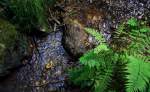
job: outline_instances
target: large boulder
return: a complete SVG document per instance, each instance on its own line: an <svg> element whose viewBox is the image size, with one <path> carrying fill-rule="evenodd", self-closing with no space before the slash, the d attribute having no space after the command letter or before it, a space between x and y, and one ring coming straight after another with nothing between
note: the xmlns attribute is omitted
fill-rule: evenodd
<svg viewBox="0 0 150 92"><path fill-rule="evenodd" d="M92 5L86 5L85 3L81 3L79 4L77 3L73 5L71 4L69 5L68 3L68 7L65 8L66 14L65 12L65 17L64 21L66 25L67 29L64 31L63 42L64 46L68 52L74 56L75 57L79 57L87 51L93 48L96 44L96 43L95 39L85 32L85 27L90 27L96 29L98 29L99 23L102 22L103 13L97 9ZM80 7L83 6L82 8Z"/></svg>
<svg viewBox="0 0 150 92"><path fill-rule="evenodd" d="M27 42L25 38L26 37L21 36L16 30L14 26L8 22L4 20L0 19L0 76L3 76L7 74L9 69L14 68L20 65L21 63L21 61L25 55L27 51Z"/></svg>

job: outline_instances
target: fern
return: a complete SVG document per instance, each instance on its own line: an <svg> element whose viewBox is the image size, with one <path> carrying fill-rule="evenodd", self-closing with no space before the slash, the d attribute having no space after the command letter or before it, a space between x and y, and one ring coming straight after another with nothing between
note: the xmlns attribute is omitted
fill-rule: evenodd
<svg viewBox="0 0 150 92"><path fill-rule="evenodd" d="M84 66L76 69L76 68L74 68L70 70L71 72L69 73L70 74L70 80L74 80L73 83L77 85L80 85L81 83L82 85L80 86L85 87L88 86L92 82L91 79L89 78L91 75L93 75L94 71L91 71L91 69L89 69L89 67ZM84 84L83 84L84 83Z"/></svg>
<svg viewBox="0 0 150 92"><path fill-rule="evenodd" d="M150 92L150 83L147 87L146 92Z"/></svg>
<svg viewBox="0 0 150 92"><path fill-rule="evenodd" d="M127 24L131 26L132 27L138 26L138 22L136 18L132 18L128 20Z"/></svg>
<svg viewBox="0 0 150 92"><path fill-rule="evenodd" d="M87 66L91 68L96 66L97 67L101 66L100 65L99 62L96 61L99 59L97 54L94 53L94 50L93 50L91 51L90 51L82 57L80 59L80 63Z"/></svg>
<svg viewBox="0 0 150 92"><path fill-rule="evenodd" d="M129 60L129 64L128 62L126 69L127 67L127 71L129 74L127 76L128 81L126 82L129 82L125 85L128 85L125 87L127 87L126 91L129 92L136 92L140 91L141 92L146 92L144 91L146 88L148 82L149 84L150 74L150 63L145 62L143 61L139 58L133 56L129 56L128 58Z"/></svg>
<svg viewBox="0 0 150 92"><path fill-rule="evenodd" d="M80 63L82 66L81 65L79 69L77 68L73 68L76 70L70 71L75 73L70 75L75 79L71 80L74 82L78 82L81 86L84 85L85 88L87 85L85 86L86 82L88 85L88 87L92 87L93 88L93 92L108 92L111 90L118 92L122 91L131 92L146 92L146 90L149 90L149 85L147 85L150 81L150 63L147 61L150 61L150 39L149 35L150 33L150 29L147 25L146 27L146 22L141 23L141 22L134 18L132 18L126 22L122 23L119 27L116 32L112 33L110 43L107 43L105 39L102 34L101 34L94 29L89 28L85 28L85 31L95 37L95 38L100 44L96 47L93 49L89 51L80 58ZM116 85L114 86L110 83L114 83L115 81L115 84L121 84L118 86ZM115 77L114 76L118 76L120 77L116 79L112 79ZM110 88L108 87L117 87L116 88ZM117 81L117 80L121 80L122 81ZM117 88L118 87L120 87L122 88Z"/></svg>
<svg viewBox="0 0 150 92"><path fill-rule="evenodd" d="M85 28L85 31L95 37L96 40L100 42L105 42L105 40L103 36L103 35L98 32L97 31L97 30L90 28Z"/></svg>
<svg viewBox="0 0 150 92"><path fill-rule="evenodd" d="M110 65L112 64L108 65L104 68L103 66L104 69L102 73L101 71L98 77L97 75L97 79L96 77L95 80L96 78L94 86L95 87L95 91L93 92L105 92L108 87L108 86L111 82L112 81L113 69L114 65Z"/></svg>
<svg viewBox="0 0 150 92"><path fill-rule="evenodd" d="M149 38L150 28L148 26L144 26L147 24L143 24L138 21L134 18L133 18L129 20L127 24L130 26L128 26L129 30L125 32L128 34L127 39L129 38L130 42L130 44L126 46L128 48L124 51L129 55L127 55L128 63L126 67L127 71L125 72L130 73L127 76L128 82L127 80L126 87L126 91L129 92L136 92L140 91L141 92L145 92L146 87L149 82L150 78L150 65L148 61L150 60L150 56L149 58L150 53L146 51L149 50L150 50L150 36ZM122 34L120 31L120 35Z"/></svg>

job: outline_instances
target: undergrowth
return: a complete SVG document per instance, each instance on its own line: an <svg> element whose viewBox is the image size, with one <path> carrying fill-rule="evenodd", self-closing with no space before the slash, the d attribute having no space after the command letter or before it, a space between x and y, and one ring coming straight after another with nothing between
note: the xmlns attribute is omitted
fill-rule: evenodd
<svg viewBox="0 0 150 92"><path fill-rule="evenodd" d="M7 48L11 48L11 45L12 47L15 43L16 38L17 40L17 34L18 36L16 29L15 31L15 27L11 24L8 22L1 19L0 20L0 65L1 63L2 62L4 57L3 54L5 53L5 49Z"/></svg>
<svg viewBox="0 0 150 92"><path fill-rule="evenodd" d="M77 67L71 69L69 73L70 75L70 81L76 85L78 85L82 88L88 87L91 88L92 92L150 92L150 85L149 87L150 81L150 39L149 35L150 33L150 29L146 22L147 21L136 20L138 19L132 18L127 21L128 22L123 22L118 28L115 32L112 33L111 37L109 42L106 42L106 41L102 34L91 28L85 28L86 33L87 32L96 38L100 43L97 47L89 51L80 58L80 62L81 66L77 68Z"/></svg>
<svg viewBox="0 0 150 92"><path fill-rule="evenodd" d="M34 27L39 26L46 28L46 21L44 9L44 0L11 0L10 2L10 6L9 6L11 10L12 10L15 15L14 18L16 22L18 22L20 27L23 27L24 30L29 30L29 29Z"/></svg>
<svg viewBox="0 0 150 92"><path fill-rule="evenodd" d="M3 7L4 11L2 12L0 12L0 15L4 15L2 16L6 17L15 24L17 24L19 29L26 32L29 32L33 30L34 29L41 29L41 31L48 31L47 16L48 16L47 14L48 6L54 4L54 1L56 0L1 0L0 2L0 6Z"/></svg>

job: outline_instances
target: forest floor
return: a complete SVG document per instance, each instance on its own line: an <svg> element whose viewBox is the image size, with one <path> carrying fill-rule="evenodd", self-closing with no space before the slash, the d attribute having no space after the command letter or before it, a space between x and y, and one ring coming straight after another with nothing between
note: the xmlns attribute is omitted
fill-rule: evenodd
<svg viewBox="0 0 150 92"><path fill-rule="evenodd" d="M131 17L136 17L138 18L149 15L149 10L144 7L148 7L147 4L141 5L142 4L135 0L130 0L130 2L125 0L119 0L123 2L112 0L91 0L87 1L87 0L79 2L75 0L65 3L60 1L54 8L49 10L50 14L49 15L49 26L53 26L52 28L54 32L49 33L46 37L35 37L33 43L29 45L36 46L33 48L32 57L30 61L25 62L24 66L20 67L5 78L5 80L2 80L0 84L0 91L3 92L60 92L81 92L81 88L70 85L68 85L67 75L66 69L73 66L77 62L79 57L89 50L93 48L97 43L88 35L83 31L83 27L91 27L103 32L108 40L110 36L109 34L116 29L121 20L125 20ZM132 8L135 12L130 12ZM87 88L87 91L84 90L83 92L89 92Z"/></svg>

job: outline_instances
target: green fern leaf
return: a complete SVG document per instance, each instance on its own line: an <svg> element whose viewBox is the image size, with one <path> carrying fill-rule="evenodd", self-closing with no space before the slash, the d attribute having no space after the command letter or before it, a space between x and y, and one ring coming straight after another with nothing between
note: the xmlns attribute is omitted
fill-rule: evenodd
<svg viewBox="0 0 150 92"><path fill-rule="evenodd" d="M70 81L74 83L76 85L80 85L81 87L81 88L93 86L91 85L94 83L94 79L93 79L95 75L95 71L92 67L92 69L87 66L82 66L82 67L70 69L69 73L70 77L69 76Z"/></svg>
<svg viewBox="0 0 150 92"><path fill-rule="evenodd" d="M145 33L146 32L150 32L150 28L146 27L144 27L140 29L140 32Z"/></svg>
<svg viewBox="0 0 150 92"><path fill-rule="evenodd" d="M85 28L85 31L91 35L95 37L95 39L99 42L105 42L105 40L103 36L103 35L96 31L98 30L91 28Z"/></svg>
<svg viewBox="0 0 150 92"><path fill-rule="evenodd" d="M138 26L138 23L136 18L132 18L128 20L127 24L133 27Z"/></svg>
<svg viewBox="0 0 150 92"><path fill-rule="evenodd" d="M86 66L89 66L90 68L95 67L99 67L100 65L99 60L97 59L99 59L97 54L93 52L95 51L93 50L89 51L88 53L84 54L85 55L80 58L80 63Z"/></svg>
<svg viewBox="0 0 150 92"><path fill-rule="evenodd" d="M97 47L83 55L80 59L80 63L83 65L80 72L78 72L77 76L73 81L79 82L83 85L84 85L89 82L90 86L94 88L94 92L109 92L108 86L109 87L120 87L118 88L114 88L110 90L117 90L122 89L122 91L126 90L126 92L149 92L147 87L149 86L147 85L150 81L150 63L146 61L150 61L150 56L149 58L150 52L149 50L150 46L149 27L146 27L137 23L141 23L134 18L131 18L126 25L126 23L123 24L119 26L118 30L112 34L112 36L111 41L109 45L106 44L105 39L102 34L101 34L94 29L90 28L85 28L85 31L91 35L95 37L95 39L99 41L100 45L97 46ZM118 73L120 73L119 76L119 82L115 80L115 82L112 78ZM110 84L114 83L118 85L113 86ZM118 86L119 83L124 83L120 86ZM124 65L122 66L118 66L118 64ZM129 30L131 31L126 31Z"/></svg>
<svg viewBox="0 0 150 92"><path fill-rule="evenodd" d="M127 88L126 91L129 92L136 92L141 91L139 92L144 92L144 91L146 88L148 81L149 83L150 73L150 64L147 62L145 62L138 58L131 56L129 56L128 59L129 59L129 63L127 65L127 73L129 73L127 76L128 82L127 80L128 84L127 82L126 87Z"/></svg>
<svg viewBox="0 0 150 92"><path fill-rule="evenodd" d="M98 54L99 52L104 51L108 51L109 50L107 46L108 45L102 44L99 45L94 49L94 53Z"/></svg>
<svg viewBox="0 0 150 92"><path fill-rule="evenodd" d="M103 66L104 69L102 73L102 70L100 74L98 77L99 78L95 78L97 79L95 82L94 88L95 86L95 92L107 92L105 91L108 87L108 86L110 83L112 79L111 80L113 73L113 69L114 65L112 64L108 64L107 67L104 68Z"/></svg>

